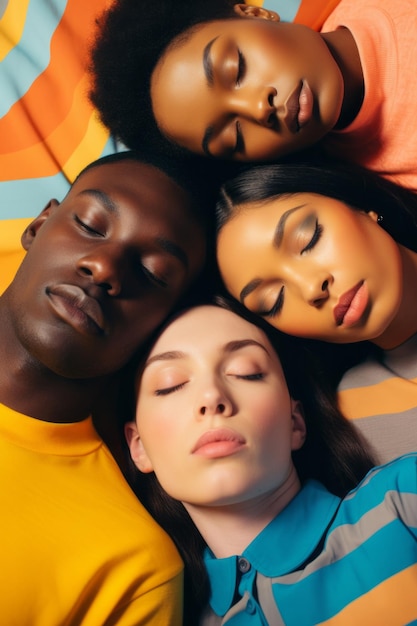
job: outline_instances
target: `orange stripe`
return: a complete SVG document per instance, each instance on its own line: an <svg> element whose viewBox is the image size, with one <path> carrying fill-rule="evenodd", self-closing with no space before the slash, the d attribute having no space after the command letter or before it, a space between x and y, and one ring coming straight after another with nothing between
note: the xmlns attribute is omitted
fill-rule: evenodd
<svg viewBox="0 0 417 626"><path fill-rule="evenodd" d="M302 0L294 20L294 22L300 23L308 26L316 31L320 31L325 21L333 11L340 1L341 0Z"/></svg>
<svg viewBox="0 0 417 626"><path fill-rule="evenodd" d="M7 55L19 42L22 36L25 24L29 4L30 0L9 0L6 9L0 22L0 63Z"/></svg>
<svg viewBox="0 0 417 626"><path fill-rule="evenodd" d="M417 403L417 387L413 386L417 383L417 378L406 380L399 378L391 378L377 384L360 388L349 389L338 392L338 398L340 409L348 419L359 419L375 415L379 415L397 413L416 407Z"/></svg>
<svg viewBox="0 0 417 626"><path fill-rule="evenodd" d="M105 143L106 131L104 131L96 118L96 114L83 97L86 87L86 79L84 75L73 93L74 97L74 105L62 123L53 128L51 133L44 138L38 138L37 142L18 151L13 151L8 154L0 154L0 180L13 180L18 179L51 176L61 171L64 165L82 142L83 138L87 135L91 124L99 126L98 132L102 135L103 140L99 143L94 143L87 154L87 159L92 160L100 155ZM80 166L86 165L88 160Z"/></svg>
<svg viewBox="0 0 417 626"><path fill-rule="evenodd" d="M33 218L22 218L18 219L2 220L0 228L0 265L1 269L0 276L0 295L12 280L17 269L24 257L25 253L20 242L21 236L24 230Z"/></svg>
<svg viewBox="0 0 417 626"><path fill-rule="evenodd" d="M350 626L356 624L371 626L403 626L412 622L417 619L417 565L413 565L408 568L384 581L372 590L349 605L334 617L321 623L320 626Z"/></svg>
<svg viewBox="0 0 417 626"><path fill-rule="evenodd" d="M108 4L108 0L91 0L87 3L83 0L69 0L64 15L51 40L51 62L44 72L40 74L27 93L10 109L9 113L0 120L1 152L6 154L8 158L19 150L30 150L30 157L35 168L30 176L38 176L41 169L43 175L56 174L60 169L62 163L68 160L88 126L93 109L87 99L87 76L84 66L95 17ZM68 125L66 130L60 129L60 146L58 163L54 155L46 154L43 138L51 135L64 119ZM9 179L28 177L18 167L8 167ZM79 89L80 81L83 81L84 92ZM74 43L73 33L76 33L77 39Z"/></svg>
<svg viewBox="0 0 417 626"><path fill-rule="evenodd" d="M94 111L89 120L88 126L84 135L74 151L66 162L62 164L62 170L69 181L73 182L75 178L84 167L89 163L95 160L101 156L104 150L106 144L109 138L109 132L99 121Z"/></svg>

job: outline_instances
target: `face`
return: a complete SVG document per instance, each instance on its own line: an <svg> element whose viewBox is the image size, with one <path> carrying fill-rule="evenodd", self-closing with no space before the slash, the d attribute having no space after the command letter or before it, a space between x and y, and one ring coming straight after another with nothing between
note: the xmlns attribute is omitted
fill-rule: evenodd
<svg viewBox="0 0 417 626"><path fill-rule="evenodd" d="M402 295L402 263L398 245L378 224L376 214L354 211L341 202L315 194L302 193L260 204L248 204L238 209L236 215L220 230L217 253L221 274L228 290L251 310L267 319L272 325L288 334L339 343L378 339L389 332L389 326L398 310Z"/></svg>
<svg viewBox="0 0 417 626"><path fill-rule="evenodd" d="M344 89L341 72L320 34L302 25L252 17L239 18L205 23L194 30L186 40L170 47L156 66L151 83L152 104L156 120L163 133L176 143L196 153L239 161L262 161L276 158L314 144L334 127L340 115Z"/></svg>
<svg viewBox="0 0 417 626"><path fill-rule="evenodd" d="M262 331L231 312L212 306L194 308L180 316L163 332L150 353L139 386L136 417L137 423L127 427L127 434L133 459L142 471L154 471L163 487L170 495L188 505L222 505L242 503L275 491L285 489L292 471L291 450L301 446L304 436L304 423L297 405L290 397L278 357Z"/></svg>
<svg viewBox="0 0 417 626"><path fill-rule="evenodd" d="M192 216L188 195L164 174L155 168L135 161L127 160L93 167L81 176L61 204L53 200L24 233L22 243L28 251L9 292L14 318L13 322L18 339L28 355L63 376L82 378L99 376L116 371L125 364L139 346L163 320L200 270L204 259L204 235Z"/></svg>

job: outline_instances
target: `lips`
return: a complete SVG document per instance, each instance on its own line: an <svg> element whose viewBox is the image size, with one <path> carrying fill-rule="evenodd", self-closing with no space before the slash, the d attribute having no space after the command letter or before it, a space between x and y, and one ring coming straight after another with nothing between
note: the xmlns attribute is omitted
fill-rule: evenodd
<svg viewBox="0 0 417 626"><path fill-rule="evenodd" d="M102 308L96 299L90 296L80 287L69 284L60 284L47 288L46 292L55 311L62 319L79 330L92 334L104 334L105 328L105 322Z"/></svg>
<svg viewBox="0 0 417 626"><path fill-rule="evenodd" d="M368 290L364 281L361 281L351 289L343 294L340 298L338 303L335 307L333 312L337 327L343 324L346 326L351 326L360 320L368 304Z"/></svg>
<svg viewBox="0 0 417 626"><path fill-rule="evenodd" d="M286 113L285 111L284 121L291 133L297 133L308 123L311 118L313 113L314 98L310 87L306 81L301 81L289 96L285 103Z"/></svg>
<svg viewBox="0 0 417 626"><path fill-rule="evenodd" d="M193 454L198 454L210 458L215 458L227 456L233 454L244 446L246 442L244 438L240 434L233 430L228 428L221 428L208 431L201 436L197 441L192 451Z"/></svg>

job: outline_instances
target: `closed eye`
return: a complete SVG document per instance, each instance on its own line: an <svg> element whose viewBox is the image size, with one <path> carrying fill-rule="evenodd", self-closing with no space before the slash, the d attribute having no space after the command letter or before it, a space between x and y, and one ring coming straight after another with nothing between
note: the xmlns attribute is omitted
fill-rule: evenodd
<svg viewBox="0 0 417 626"><path fill-rule="evenodd" d="M236 375L236 378L251 381L256 381L264 379L265 375L261 372L252 374L244 375Z"/></svg>
<svg viewBox="0 0 417 626"><path fill-rule="evenodd" d="M314 247L318 242L320 239L323 232L323 228L318 222L316 219L314 232L312 237L308 244L301 250L301 254L302 254L309 251L314 248Z"/></svg>
<svg viewBox="0 0 417 626"><path fill-rule="evenodd" d="M280 290L277 298L274 304L270 310L268 311L260 311L258 314L262 316L262 317L271 318L275 317L282 309L284 302L284 287L282 286Z"/></svg>
<svg viewBox="0 0 417 626"><path fill-rule="evenodd" d="M242 153L244 150L244 141L241 129L241 125L239 121L236 121L236 143L233 152L236 153Z"/></svg>
<svg viewBox="0 0 417 626"><path fill-rule="evenodd" d="M153 283L160 287L167 288L168 286L167 282L163 279L157 276L144 266L141 266L141 268L146 277Z"/></svg>
<svg viewBox="0 0 417 626"><path fill-rule="evenodd" d="M100 237L104 237L105 235L101 232L100 232L83 221L75 214L73 215L74 219L77 224L86 232Z"/></svg>
<svg viewBox="0 0 417 626"><path fill-rule="evenodd" d="M240 86L241 82L244 77L246 70L246 62L244 57L241 51L239 49L238 51L238 69L236 79L236 86Z"/></svg>
<svg viewBox="0 0 417 626"><path fill-rule="evenodd" d="M177 391L184 387L186 383L184 382L174 386L165 388L163 389L158 389L155 391L155 395L158 396L163 396L168 395Z"/></svg>

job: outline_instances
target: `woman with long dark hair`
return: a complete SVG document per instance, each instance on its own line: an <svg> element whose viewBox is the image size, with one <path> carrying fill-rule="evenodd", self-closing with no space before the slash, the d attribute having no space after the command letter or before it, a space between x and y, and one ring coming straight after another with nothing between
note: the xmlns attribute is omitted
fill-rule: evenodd
<svg viewBox="0 0 417 626"><path fill-rule="evenodd" d="M283 332L308 340L314 340L339 345L325 348L345 371L352 363L342 356L356 348L366 351L368 358L345 374L339 387L340 407L360 427L383 461L417 448L417 286L417 199L414 194L366 170L322 162L262 166L251 168L223 185L217 208L218 227L217 258L222 277L228 291L244 305Z"/></svg>

